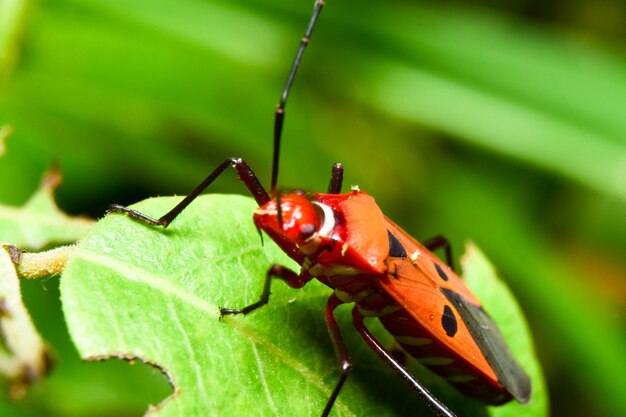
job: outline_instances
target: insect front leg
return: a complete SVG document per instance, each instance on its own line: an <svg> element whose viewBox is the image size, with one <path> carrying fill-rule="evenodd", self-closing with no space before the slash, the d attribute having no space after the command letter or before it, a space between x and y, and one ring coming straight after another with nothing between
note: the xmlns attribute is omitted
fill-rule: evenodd
<svg viewBox="0 0 626 417"><path fill-rule="evenodd" d="M363 321L363 315L359 312L356 306L352 311L353 321L354 325L368 345L404 379L417 393L436 414L441 417L457 417L447 407L429 392L423 384L422 384L391 354L374 338L365 325Z"/></svg>
<svg viewBox="0 0 626 417"><path fill-rule="evenodd" d="M431 251L434 251L441 248L444 248L446 258L446 262L451 269L455 271L453 258L452 255L451 245L447 238L442 235L438 235L434 237L422 242L425 247Z"/></svg>
<svg viewBox="0 0 626 417"><path fill-rule="evenodd" d="M327 326L335 351L339 363L339 367L341 372L340 377L322 413L322 417L328 416L352 368L352 363L339 327L335 319L334 314L335 309L344 302L333 294L328 300L325 311L325 317Z"/></svg>
<svg viewBox="0 0 626 417"><path fill-rule="evenodd" d="M268 303L271 292L271 283L274 278L278 278L284 280L291 288L301 288L312 279L308 274L298 274L293 271L278 264L273 264L266 274L263 291L258 301L240 309L220 308L220 316L228 315L241 314L245 315L259 308Z"/></svg>
<svg viewBox="0 0 626 417"><path fill-rule="evenodd" d="M150 225L167 227L183 210L205 190L208 186L214 182L227 167L233 167L237 172L240 179L248 189L259 205L265 204L270 198L268 194L259 181L257 177L246 162L240 158L227 158L216 168L176 206L164 215L158 219L152 217L140 212L117 204L111 205L107 213L116 212L125 213L130 217L134 219Z"/></svg>

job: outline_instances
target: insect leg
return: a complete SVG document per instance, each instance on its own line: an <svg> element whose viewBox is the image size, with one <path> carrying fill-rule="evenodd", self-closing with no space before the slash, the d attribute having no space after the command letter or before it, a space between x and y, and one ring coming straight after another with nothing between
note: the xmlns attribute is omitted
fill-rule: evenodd
<svg viewBox="0 0 626 417"><path fill-rule="evenodd" d="M448 408L435 397L412 375L374 338L365 325L363 321L363 315L359 312L356 306L352 311L354 325L368 345L386 362L406 381L438 416L443 417L457 417Z"/></svg>
<svg viewBox="0 0 626 417"><path fill-rule="evenodd" d="M237 172L241 180L248 189L259 205L266 203L270 198L268 194L260 183L258 179L247 163L242 158L227 158L216 168L208 175L206 179L195 188L177 205L163 216L158 219L153 218L147 215L142 213L117 204L111 205L107 213L114 212L127 213L130 217L150 225L167 227L178 215L212 183L216 180L223 171L229 166L234 168Z"/></svg>
<svg viewBox="0 0 626 417"><path fill-rule="evenodd" d="M440 248L444 248L445 253L446 257L446 262L450 268L455 271L450 242L442 235L438 235L421 243L430 251L434 251Z"/></svg>
<svg viewBox="0 0 626 417"><path fill-rule="evenodd" d="M324 0L315 0L314 9L304 35L301 40L300 44L288 75L286 83L282 92L279 104L275 112L274 133L274 141L273 160L271 186L271 191L275 190L277 184L279 155L283 124L285 115L285 107L289 92L294 80L305 49L308 44L319 15L324 5Z"/></svg>
<svg viewBox="0 0 626 417"><path fill-rule="evenodd" d="M344 303L333 294L328 300L325 311L325 317L328 329L335 351L338 360L341 373L338 381L322 413L322 417L328 416L352 368L350 357L342 337L340 329L335 319L334 314L335 308Z"/></svg>
<svg viewBox="0 0 626 417"><path fill-rule="evenodd" d="M341 163L337 163L333 165L331 173L331 177L328 189L328 194L340 194L341 192L343 181L343 175L344 171L343 167Z"/></svg>
<svg viewBox="0 0 626 417"><path fill-rule="evenodd" d="M241 314L245 315L259 308L268 303L271 292L271 283L274 278L279 278L285 281L291 288L301 288L312 278L307 274L297 274L289 269L277 264L273 264L267 272L263 290L261 295L259 301L240 309L220 308L220 312L221 316L228 315Z"/></svg>
<svg viewBox="0 0 626 417"><path fill-rule="evenodd" d="M407 360L407 355L406 353L399 344L400 343L395 342L393 347L392 345L389 353L397 362L403 366L406 366Z"/></svg>

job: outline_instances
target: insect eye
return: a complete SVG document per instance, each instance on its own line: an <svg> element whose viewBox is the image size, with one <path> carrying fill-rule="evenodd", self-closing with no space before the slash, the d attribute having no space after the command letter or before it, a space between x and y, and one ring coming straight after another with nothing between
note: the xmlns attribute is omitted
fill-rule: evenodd
<svg viewBox="0 0 626 417"><path fill-rule="evenodd" d="M299 238L304 241L308 239L315 233L316 229L314 225L312 224L303 224L300 228Z"/></svg>

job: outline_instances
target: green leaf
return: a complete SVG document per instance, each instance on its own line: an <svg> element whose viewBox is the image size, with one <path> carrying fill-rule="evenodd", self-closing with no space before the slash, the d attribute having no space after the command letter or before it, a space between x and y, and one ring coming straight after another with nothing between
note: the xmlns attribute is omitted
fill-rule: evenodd
<svg viewBox="0 0 626 417"><path fill-rule="evenodd" d="M17 252L6 246L0 246L0 376L7 379L11 382L11 393L13 397L21 397L25 392L26 386L45 375L50 370L50 358L47 347L35 327L28 312L23 304L18 277L14 262L16 262Z"/></svg>
<svg viewBox="0 0 626 417"><path fill-rule="evenodd" d="M45 174L40 187L23 207L13 207L0 204L0 241L7 242L24 249L30 249L37 250L53 243L61 243L74 242L84 235L94 222L89 219L78 217L71 217L62 212L56 205L54 197L54 191L61 181L60 174L55 169Z"/></svg>
<svg viewBox="0 0 626 417"><path fill-rule="evenodd" d="M319 415L339 375L333 350L324 324L323 311L329 290L315 280L301 290L290 289L284 283L274 282L270 304L246 316L219 318L218 306L242 307L258 300L267 268L273 263L280 263L297 271L298 267L266 237L264 247L250 218L256 204L249 197L210 195L200 197L166 230L149 227L117 214L107 216L91 229L79 246L63 275L61 286L63 306L70 334L82 357L89 360L117 357L142 360L160 367L168 376L176 394L151 410L150 415L216 415L225 416L256 415ZM339 308L339 318L355 367L333 410L335 416L390 416L429 413L420 399L375 356L350 327L349 306ZM414 364L414 371L448 404L461 415L484 415L485 407L457 393L440 380ZM181 198L159 198L144 201L132 207L151 215L161 215L174 206ZM545 415L545 410L528 406L515 409L528 416ZM372 320L372 331L380 335L380 327Z"/></svg>
<svg viewBox="0 0 626 417"><path fill-rule="evenodd" d="M25 28L30 2L26 0L2 0L0 3L0 89L2 88L17 60L19 46L18 46Z"/></svg>
<svg viewBox="0 0 626 417"><path fill-rule="evenodd" d="M531 401L527 404L523 405L513 402L503 407L493 407L491 415L499 417L530 415L547 415L548 398L545 381L535 352L531 334L520 307L511 292L497 275L494 267L477 246L471 243L466 246L466 251L461 260L464 280L473 293L480 299L497 324L515 357L531 379L532 385Z"/></svg>
<svg viewBox="0 0 626 417"><path fill-rule="evenodd" d="M6 125L1 127L0 128L0 156L4 155L5 149L5 141L12 132L12 128L10 126Z"/></svg>

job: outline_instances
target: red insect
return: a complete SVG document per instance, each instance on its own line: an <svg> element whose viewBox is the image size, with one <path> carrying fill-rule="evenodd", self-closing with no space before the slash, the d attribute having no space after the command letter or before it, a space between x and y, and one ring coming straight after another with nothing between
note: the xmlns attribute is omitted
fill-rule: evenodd
<svg viewBox="0 0 626 417"><path fill-rule="evenodd" d="M356 303L352 311L354 325L370 347L401 375L439 416L455 416L452 412L438 400L414 377L373 337L364 324L363 317L376 316L405 351L441 376L461 392L489 404L501 404L514 399L524 404L529 400L531 389L529 378L513 358L497 327L478 301L452 269L450 245L443 237L437 237L421 244L386 217L370 196L358 189L342 194L343 167L339 164L333 166L328 194L295 192L282 195L276 192L280 143L286 100L301 59L323 5L323 0L317 0L312 16L293 63L275 115L274 151L271 192L266 191L246 162L239 158L228 158L221 164L179 204L158 220L139 212L114 204L109 211L128 213L133 218L149 224L165 227L228 167L232 166L260 206L253 215L257 229L264 231L293 259L302 266L299 274L276 264L269 269L260 301L241 309L221 309L221 315L246 314L269 302L271 279L280 278L293 288L301 288L314 277L335 291L327 301L325 317L341 368L340 377L321 415L328 415L352 367L350 359L334 316L335 308L344 303ZM430 251L444 247L448 263L442 262Z"/></svg>

